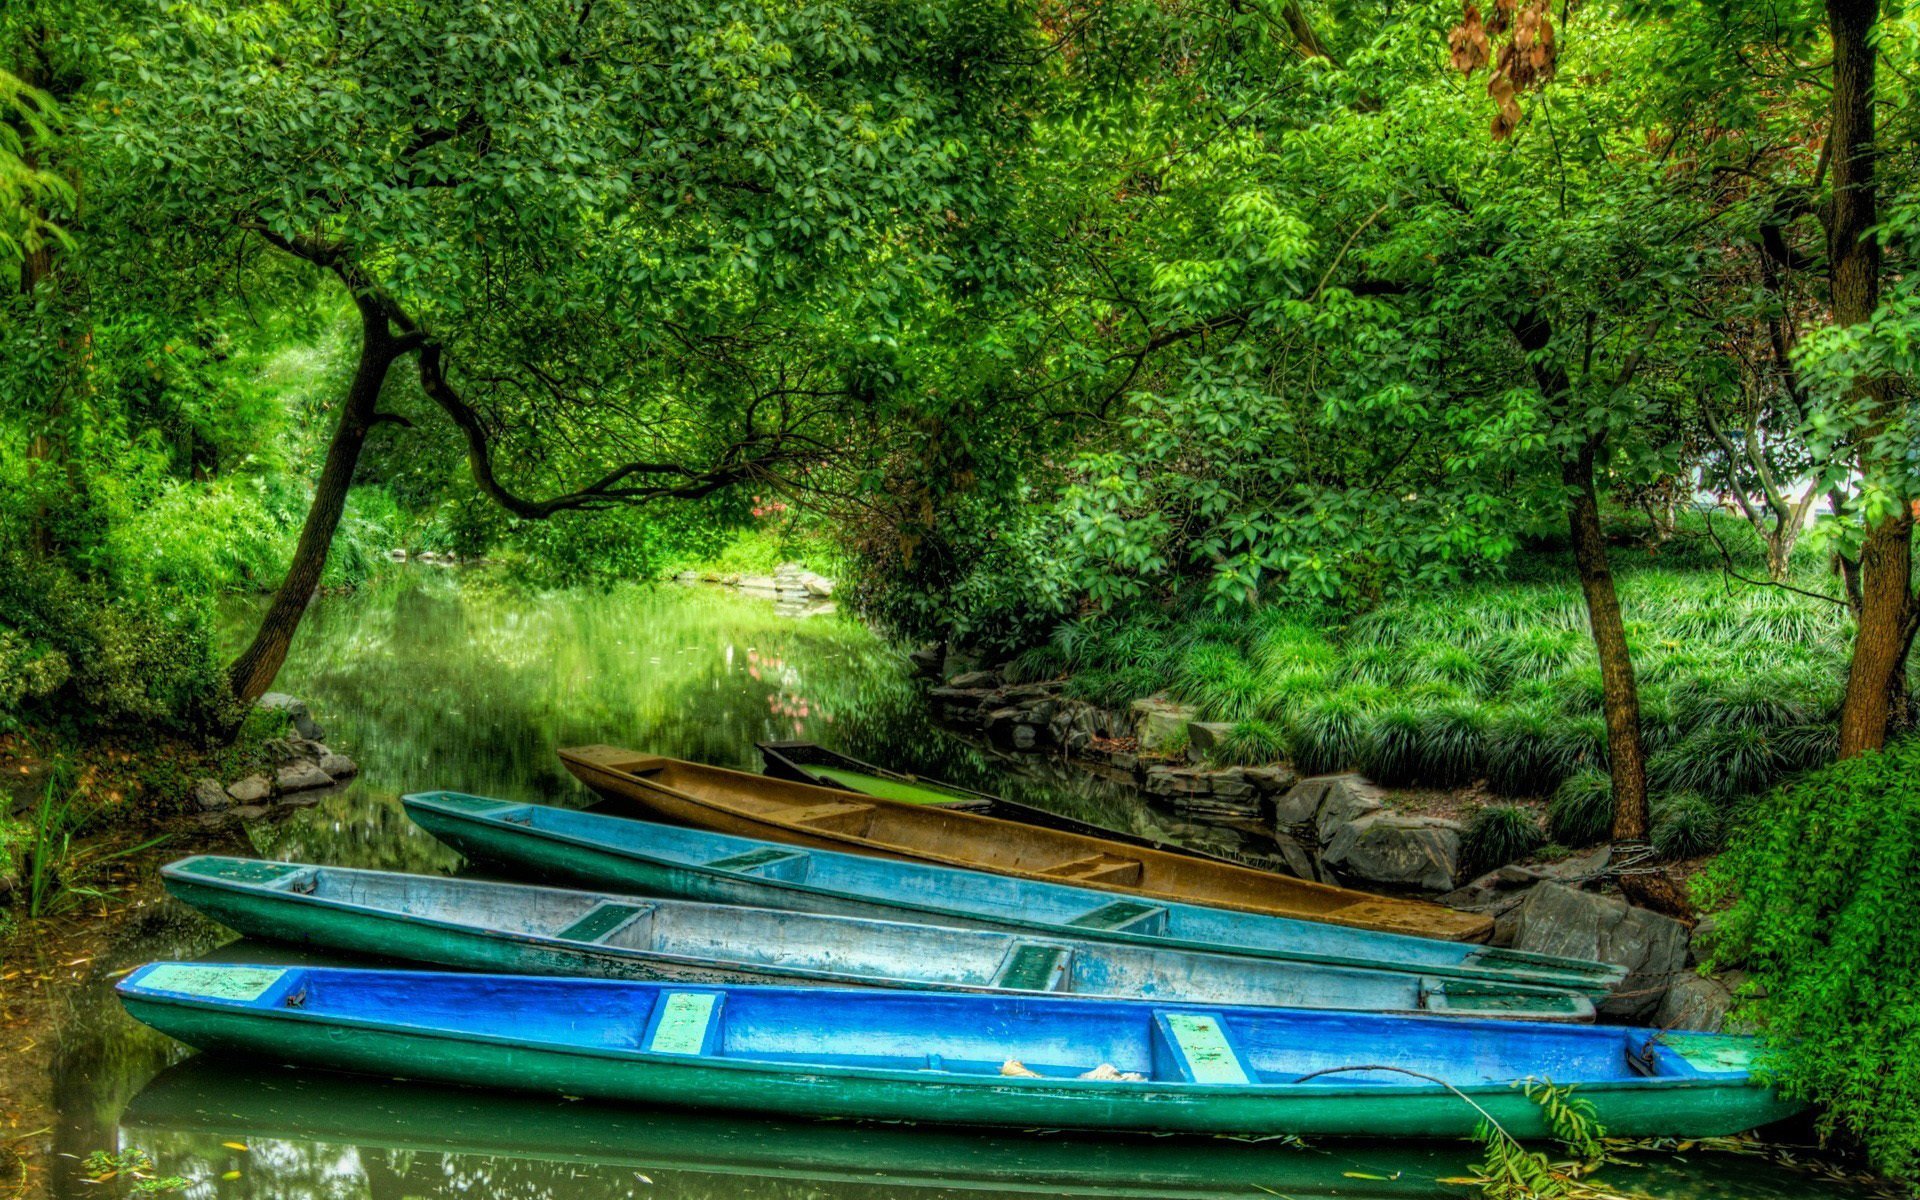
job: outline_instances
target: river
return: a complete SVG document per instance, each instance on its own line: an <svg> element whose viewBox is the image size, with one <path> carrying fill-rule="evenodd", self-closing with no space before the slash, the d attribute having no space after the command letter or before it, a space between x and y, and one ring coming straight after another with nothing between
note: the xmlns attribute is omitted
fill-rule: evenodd
<svg viewBox="0 0 1920 1200"><path fill-rule="evenodd" d="M55 1162L31 1181L32 1192L71 1198L132 1194L133 1172L186 1181L174 1194L201 1200L399 1200L406 1198L565 1200L648 1197L864 1200L1015 1196L1240 1197L1285 1196L1467 1196L1468 1189L1439 1181L1468 1171L1475 1148L1170 1138L1088 1138L1036 1131L998 1134L600 1107L578 1101L484 1093L206 1060L129 1021L110 997L110 977L152 957L271 956L271 948L220 948L232 936L149 887L117 915L108 947L58 996L51 1064ZM305 700L363 771L354 782L287 816L173 846L356 866L447 873L459 859L406 821L396 801L406 791L444 788L567 805L589 801L553 757L557 746L602 740L757 770L756 740L804 738L1146 832L1214 844L1239 840L1232 831L1190 827L1146 809L1132 793L1073 771L997 757L940 730L927 719L901 653L848 616L779 614L770 602L712 588L642 587L532 593L459 571L414 566L352 594L318 599L278 685ZM1666 1197L1843 1197L1867 1193L1757 1156L1692 1147L1635 1153L1602 1180L1612 1191ZM103 1184L88 1181L87 1155L120 1154L121 1174ZM251 614L243 605L229 615L237 637Z"/></svg>

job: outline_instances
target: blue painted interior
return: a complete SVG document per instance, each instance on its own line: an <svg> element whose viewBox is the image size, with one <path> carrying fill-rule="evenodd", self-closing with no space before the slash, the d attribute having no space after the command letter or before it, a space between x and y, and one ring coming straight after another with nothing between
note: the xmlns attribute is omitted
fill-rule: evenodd
<svg viewBox="0 0 1920 1200"><path fill-rule="evenodd" d="M782 887L848 894L970 920L1015 920L1058 927L1063 935L1100 928L1096 916L1124 900L1108 892L974 871L811 849L803 850L770 842L541 805L519 804L446 791L404 796L406 805L447 810L467 817L504 822L578 844L606 848L656 863ZM1423 969L1529 964L1566 973L1586 987L1605 987L1620 977L1617 969L1579 960L1517 955L1485 947L1186 904L1152 902L1152 910L1119 927L1129 934L1213 945L1227 952L1251 950L1377 966ZM768 906L782 906L770 895Z"/></svg>
<svg viewBox="0 0 1920 1200"><path fill-rule="evenodd" d="M646 1046L656 1008L672 992L710 993L719 997L702 1045L712 1057L836 1068L875 1068L998 1076L1009 1058L1046 1077L1071 1079L1104 1063L1174 1085L1189 1079L1158 1018L1176 1012L1209 1014L1222 1025L1246 1075L1257 1084L1291 1084L1310 1071L1363 1064L1389 1064L1462 1086L1546 1077L1563 1084L1668 1076L1737 1081L1744 1070L1699 1071L1664 1044L1646 1054L1653 1031L1613 1027L1563 1026L1076 998L765 987L693 987L675 984L309 967L288 967L286 979L255 1001L222 1000L157 991L143 982L160 964L149 964L118 986L124 996L168 997L224 1010L272 1011L298 996L302 1016L464 1032L537 1044L638 1050ZM1365 1071L1319 1076L1302 1087L1416 1083L1398 1072ZM1688 1034L1664 1034L1659 1040L1683 1045Z"/></svg>

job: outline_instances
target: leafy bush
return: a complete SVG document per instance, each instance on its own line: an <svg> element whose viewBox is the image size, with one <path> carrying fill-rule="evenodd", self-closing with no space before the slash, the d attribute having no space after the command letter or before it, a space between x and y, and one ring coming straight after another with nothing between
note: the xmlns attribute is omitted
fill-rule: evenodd
<svg viewBox="0 0 1920 1200"><path fill-rule="evenodd" d="M1818 1103L1823 1127L1858 1139L1879 1171L1912 1182L1920 1174L1920 991L1912 986L1913 965L1920 962L1920 887L1916 886L1914 847L1920 846L1920 739L1908 738L1883 751L1825 767L1754 802L1734 833L1729 850L1703 875L1696 898L1709 910L1728 903L1711 950L1711 966L1744 966L1751 974L1738 1015L1757 1024L1770 1047L1769 1064L1786 1092Z"/></svg>
<svg viewBox="0 0 1920 1200"><path fill-rule="evenodd" d="M1515 805L1489 805L1477 808L1469 818L1463 840L1465 856L1475 871L1486 870L1526 857L1546 841L1537 813Z"/></svg>
<svg viewBox="0 0 1920 1200"><path fill-rule="evenodd" d="M1612 827L1613 801L1611 778L1604 772L1590 769L1571 774L1554 792L1548 805L1548 829L1553 840L1571 846L1586 846L1603 840L1609 836Z"/></svg>

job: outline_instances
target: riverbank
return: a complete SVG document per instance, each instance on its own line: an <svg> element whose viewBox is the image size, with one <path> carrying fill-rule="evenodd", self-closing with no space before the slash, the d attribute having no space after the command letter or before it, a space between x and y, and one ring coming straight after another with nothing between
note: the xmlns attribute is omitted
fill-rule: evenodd
<svg viewBox="0 0 1920 1200"><path fill-rule="evenodd" d="M1598 959L1625 967L1628 979L1601 1010L1608 1019L1680 1029L1722 1030L1740 980L1701 975L1711 923L1680 919L1629 904L1608 879L1612 848L1602 842L1577 849L1545 842L1550 807L1541 801L1496 801L1483 782L1459 789L1386 788L1357 771L1308 775L1277 753L1269 761L1235 762L1237 725L1199 719L1199 709L1158 694L1137 699L1121 711L1073 697L1070 679L1019 681L1019 666L973 667L943 676L944 660L929 650L915 653L930 707L944 720L1010 752L1052 756L1102 779L1132 784L1147 798L1187 817L1228 824L1270 840L1279 866L1296 876L1390 893L1421 895L1496 919L1495 944L1530 951ZM1534 826L1535 834L1497 842L1486 833L1489 810ZM1673 865L1682 875L1700 865L1695 861Z"/></svg>

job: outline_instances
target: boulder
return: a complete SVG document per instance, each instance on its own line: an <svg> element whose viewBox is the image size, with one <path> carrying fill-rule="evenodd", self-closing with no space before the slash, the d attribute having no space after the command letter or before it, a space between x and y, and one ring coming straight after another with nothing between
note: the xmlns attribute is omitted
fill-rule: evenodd
<svg viewBox="0 0 1920 1200"><path fill-rule="evenodd" d="M998 687L1001 681L998 673L991 670L970 670L950 677L946 683L949 688L968 690L973 689L990 689Z"/></svg>
<svg viewBox="0 0 1920 1200"><path fill-rule="evenodd" d="M1115 751L1110 755L1108 760L1111 765L1118 770L1126 772L1137 772L1139 765L1139 758L1137 754L1131 751Z"/></svg>
<svg viewBox="0 0 1920 1200"><path fill-rule="evenodd" d="M1189 738L1188 755L1196 760L1207 757L1209 752L1219 750L1235 726L1229 722L1213 722L1191 721L1186 726Z"/></svg>
<svg viewBox="0 0 1920 1200"><path fill-rule="evenodd" d="M357 774L359 769L356 762L343 754L328 752L320 757L317 761L318 768L336 781L353 777Z"/></svg>
<svg viewBox="0 0 1920 1200"><path fill-rule="evenodd" d="M256 804L248 804L237 807L229 811L231 816L244 820L253 820L265 817L269 811L266 807Z"/></svg>
<svg viewBox="0 0 1920 1200"><path fill-rule="evenodd" d="M1272 796L1287 792L1299 781L1299 774L1291 768L1281 765L1243 768L1243 777L1263 795Z"/></svg>
<svg viewBox="0 0 1920 1200"><path fill-rule="evenodd" d="M1192 768L1181 768L1159 765L1148 767L1145 782L1145 790L1148 795L1162 797L1207 795L1212 793L1213 787L1209 773Z"/></svg>
<svg viewBox="0 0 1920 1200"><path fill-rule="evenodd" d="M290 695L277 692L268 692L259 697L255 703L258 708L285 714L300 737L322 741L325 736L324 730L312 716L307 704Z"/></svg>
<svg viewBox="0 0 1920 1200"><path fill-rule="evenodd" d="M1514 946L1521 950L1598 960L1626 967L1629 976L1599 1008L1602 1015L1622 1020L1641 1022L1654 1011L1671 983L1685 970L1688 929L1675 919L1630 905L1619 897L1579 891L1557 882L1544 882L1531 889L1514 914Z"/></svg>
<svg viewBox="0 0 1920 1200"><path fill-rule="evenodd" d="M1461 827L1456 821L1375 811L1337 826L1323 851L1323 861L1347 875L1372 882L1437 891L1452 890L1459 868Z"/></svg>
<svg viewBox="0 0 1920 1200"><path fill-rule="evenodd" d="M1016 749L1025 750L1032 749L1036 744L1038 738L1034 725L1022 723L1014 727L1012 737L1012 744Z"/></svg>
<svg viewBox="0 0 1920 1200"><path fill-rule="evenodd" d="M221 811L233 806L235 800L218 781L210 778L202 778L193 785L192 794L196 807L202 811L211 812Z"/></svg>
<svg viewBox="0 0 1920 1200"><path fill-rule="evenodd" d="M1312 851L1299 840L1285 833L1279 833L1274 837L1280 854L1286 864L1288 872L1296 877L1311 880L1318 878Z"/></svg>
<svg viewBox="0 0 1920 1200"><path fill-rule="evenodd" d="M936 644L917 648L909 653L908 660L916 675L929 678L938 676L943 653L942 648Z"/></svg>
<svg viewBox="0 0 1920 1200"><path fill-rule="evenodd" d="M701 582L701 577L698 572L690 570L678 572L674 577L674 582L683 585L692 585Z"/></svg>
<svg viewBox="0 0 1920 1200"><path fill-rule="evenodd" d="M312 760L298 759L278 769L274 779L282 792L294 792L329 787L335 781Z"/></svg>
<svg viewBox="0 0 1920 1200"><path fill-rule="evenodd" d="M1193 719L1195 711L1192 707L1174 702L1161 695L1133 701L1130 707L1133 734L1142 752L1154 752L1179 735Z"/></svg>
<svg viewBox="0 0 1920 1200"><path fill-rule="evenodd" d="M1662 997L1650 1023L1658 1028L1710 1032L1721 1032L1734 997L1728 986L1719 979L1689 973L1676 978Z"/></svg>
<svg viewBox="0 0 1920 1200"><path fill-rule="evenodd" d="M254 804L269 798L273 791L272 781L264 774L255 774L244 778L228 786L226 791L233 800L242 805Z"/></svg>

